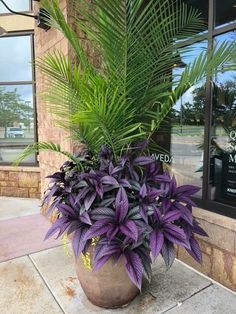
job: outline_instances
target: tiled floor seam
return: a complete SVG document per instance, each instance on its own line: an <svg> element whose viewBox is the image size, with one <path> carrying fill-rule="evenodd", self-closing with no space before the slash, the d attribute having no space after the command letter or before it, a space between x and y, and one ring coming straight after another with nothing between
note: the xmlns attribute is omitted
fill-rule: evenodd
<svg viewBox="0 0 236 314"><path fill-rule="evenodd" d="M66 314L66 312L65 312L60 304L57 299L53 292L51 291L50 287L47 283L37 266L34 261L31 257L32 256L28 255L29 260L30 260L40 277L47 288L49 292L52 296L55 301L59 307L61 309L62 313Z"/></svg>
<svg viewBox="0 0 236 314"><path fill-rule="evenodd" d="M211 283L198 291L194 293L188 297L180 301L181 305L185 302L193 297L198 294L212 286L213 286L213 282L211 282ZM176 304L174 306L167 309L162 312L160 312L160 314L164 314L169 312L171 310L179 306L180 305Z"/></svg>
<svg viewBox="0 0 236 314"><path fill-rule="evenodd" d="M62 244L58 244L58 245L51 247L41 250L39 250L29 253L21 255L14 257L4 260L1 260L0 258L0 264L3 263L15 260L16 259L21 258L25 256L26 256L30 257L29 256L37 253L42 252L53 249L58 247L62 247L64 245Z"/></svg>

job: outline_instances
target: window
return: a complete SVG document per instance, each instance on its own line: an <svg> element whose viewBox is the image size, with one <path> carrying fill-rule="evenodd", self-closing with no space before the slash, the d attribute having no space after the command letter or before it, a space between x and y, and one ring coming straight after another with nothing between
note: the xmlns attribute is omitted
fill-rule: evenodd
<svg viewBox="0 0 236 314"><path fill-rule="evenodd" d="M236 205L236 72L227 72L222 74L218 74L214 79L212 119L211 136L211 147L210 151L211 169L210 183L211 189L211 199L216 201L223 202L234 205ZM229 32L215 38L216 43L225 41L223 40L235 41L236 37L236 32Z"/></svg>
<svg viewBox="0 0 236 314"><path fill-rule="evenodd" d="M16 36L0 38L0 66L1 70L0 75L0 164L7 163L11 163L25 147L35 141L35 135L34 98L34 88L32 63L33 59L32 52L32 44L33 39L32 35L24 35L20 36ZM35 156L27 158L24 163L35 163Z"/></svg>
<svg viewBox="0 0 236 314"><path fill-rule="evenodd" d="M159 153L164 155L165 161L170 163L179 184L193 184L198 186L202 189L194 198L195 203L200 207L225 215L236 218L236 71L218 73L216 77L208 78L186 92L173 108L171 116L167 118L165 130L158 133L165 132L162 136L163 141L159 138L156 142L162 146ZM173 70L173 80L177 79L188 63L203 50L208 49L217 43L225 40L236 41L236 0L229 0L225 1L219 0L185 0L184 2L203 11L203 16L208 23L208 27L201 37L197 38L195 43L189 40L181 41L180 54L180 62ZM186 47L191 49L181 49Z"/></svg>
<svg viewBox="0 0 236 314"><path fill-rule="evenodd" d="M171 141L171 156L173 156L172 164L172 168L176 176L179 183L184 184L192 184L202 188L202 174L203 152L204 130L205 91L205 81L187 91L175 105L173 109L171 118L172 122ZM190 46L192 48L188 52L180 53L182 67L174 67L173 74L174 79L178 80L178 77L184 69L184 66L192 61L198 54L207 49L207 41L196 43ZM202 190L197 194L200 198Z"/></svg>
<svg viewBox="0 0 236 314"><path fill-rule="evenodd" d="M14 11L18 12L29 11L31 10L31 0L4 0L4 1L7 5L7 6ZM9 13L9 12L1 2L0 4L0 14L2 14Z"/></svg>

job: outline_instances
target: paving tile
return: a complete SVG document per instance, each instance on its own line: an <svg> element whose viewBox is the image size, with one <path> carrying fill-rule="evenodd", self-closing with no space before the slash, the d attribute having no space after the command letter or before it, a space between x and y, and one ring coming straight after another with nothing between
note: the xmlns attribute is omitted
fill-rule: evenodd
<svg viewBox="0 0 236 314"><path fill-rule="evenodd" d="M76 276L74 263L74 259L71 252L69 256L67 256L65 251L62 246L56 248L41 252L30 255L30 257L38 270L41 274L50 289L60 305L66 314L76 314L81 313L85 314L90 313L101 313L104 311L99 308L93 305L89 302L84 294Z"/></svg>
<svg viewBox="0 0 236 314"><path fill-rule="evenodd" d="M59 306L46 286L37 271L28 257L23 257L11 261L0 263L0 312L2 314L59 314L63 313Z"/></svg>
<svg viewBox="0 0 236 314"><path fill-rule="evenodd" d="M45 241L44 240L45 235L50 226L50 222L41 214L32 215L21 217L0 221L0 262L8 260L14 258L26 255L62 244L60 240L56 241L52 239Z"/></svg>
<svg viewBox="0 0 236 314"><path fill-rule="evenodd" d="M215 284L211 286L200 292L184 302L178 307L176 307L166 313L170 314L192 314L190 313L198 314L236 314L236 295Z"/></svg>
<svg viewBox="0 0 236 314"><path fill-rule="evenodd" d="M30 255L31 259L42 276L65 313L69 314L82 313L88 314L93 313L105 313L103 314L117 313L130 314L143 313L147 314L152 313L161 313L171 308L202 289L210 285L211 282L183 265L180 262L176 261L171 270L167 272L161 260L154 266L154 273L152 285L145 285L141 296L136 298L127 308L116 310L105 310L92 305L87 299L80 286L75 273L74 261L72 255L68 257L62 247L56 248Z"/></svg>
<svg viewBox="0 0 236 314"><path fill-rule="evenodd" d="M36 199L26 199L18 198L4 197L0 197L0 221L12 218L24 216L28 215L37 214L40 212L40 200Z"/></svg>
<svg viewBox="0 0 236 314"><path fill-rule="evenodd" d="M158 261L153 269L153 276L152 281L148 288L148 290L152 295L156 297L158 301L155 305L155 310L161 312L170 308L186 299L190 297L199 291L211 285L211 281L207 279L199 274L188 268L182 263L176 260L171 268L167 271L162 259L158 259Z"/></svg>

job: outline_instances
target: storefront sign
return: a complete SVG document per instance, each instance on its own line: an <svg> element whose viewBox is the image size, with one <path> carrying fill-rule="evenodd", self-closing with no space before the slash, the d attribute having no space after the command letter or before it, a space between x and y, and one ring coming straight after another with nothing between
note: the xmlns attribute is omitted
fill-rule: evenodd
<svg viewBox="0 0 236 314"><path fill-rule="evenodd" d="M172 163L174 160L173 156L168 155L164 154L158 154L154 153L156 154L152 154L152 157L157 161L159 161L167 163Z"/></svg>
<svg viewBox="0 0 236 314"><path fill-rule="evenodd" d="M223 193L224 197L230 198L234 198L234 202L236 198L236 131L231 131L230 136L231 142L229 147L228 152L223 155Z"/></svg>

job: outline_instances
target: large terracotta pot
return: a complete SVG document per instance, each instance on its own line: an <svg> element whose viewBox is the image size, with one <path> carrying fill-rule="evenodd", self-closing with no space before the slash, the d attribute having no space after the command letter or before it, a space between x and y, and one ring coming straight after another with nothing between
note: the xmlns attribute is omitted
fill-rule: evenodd
<svg viewBox="0 0 236 314"><path fill-rule="evenodd" d="M78 278L83 289L88 299L95 305L105 308L115 308L122 307L129 304L139 293L139 289L131 282L126 272L123 259L120 259L115 265L113 260L109 259L99 270L94 272L85 267L84 262L80 256L76 260L76 270ZM92 257L92 253L90 248L90 258Z"/></svg>

